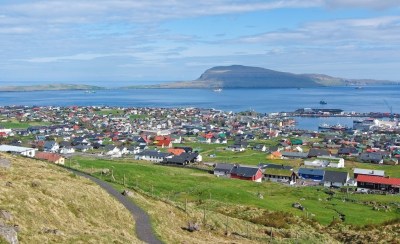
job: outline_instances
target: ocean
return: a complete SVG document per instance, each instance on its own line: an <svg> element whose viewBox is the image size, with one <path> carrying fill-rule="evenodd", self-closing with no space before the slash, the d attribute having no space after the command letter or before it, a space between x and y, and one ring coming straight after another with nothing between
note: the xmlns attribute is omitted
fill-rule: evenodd
<svg viewBox="0 0 400 244"><path fill-rule="evenodd" d="M99 105L129 107L188 107L211 108L236 112L248 110L254 110L261 113L282 112L290 112L300 108L335 108L342 109L347 112L390 112L390 106L394 113L400 113L400 86L370 86L357 89L353 87L327 87L292 89L288 88L280 89L224 89L221 93L206 89L115 89L99 90L94 93L85 93L85 91L47 91L25 92L0 92L0 106L13 105L64 106L76 105L80 106ZM312 129L324 122L332 124L341 123L349 126L352 122L352 118L305 118L298 121L301 128ZM326 105L319 104L320 100L327 101Z"/></svg>

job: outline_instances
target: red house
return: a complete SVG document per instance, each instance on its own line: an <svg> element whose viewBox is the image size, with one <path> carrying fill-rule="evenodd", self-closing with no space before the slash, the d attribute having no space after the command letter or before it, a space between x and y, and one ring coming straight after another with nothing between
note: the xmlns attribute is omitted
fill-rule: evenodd
<svg viewBox="0 0 400 244"><path fill-rule="evenodd" d="M160 136L156 136L154 140L154 144L157 146L164 147L162 148L167 147L171 148L172 146L172 141L170 137Z"/></svg>
<svg viewBox="0 0 400 244"><path fill-rule="evenodd" d="M63 166L65 161L64 157L61 156L57 154L48 152L37 152L36 151L35 158L49 161L50 162L57 164L62 164Z"/></svg>
<svg viewBox="0 0 400 244"><path fill-rule="evenodd" d="M390 178L374 176L364 175L358 175L356 179L357 179L357 191L365 192L366 191L372 190L387 191L393 193L400 193L400 178Z"/></svg>
<svg viewBox="0 0 400 244"><path fill-rule="evenodd" d="M263 174L260 168L256 167L245 166L235 165L235 166L232 170L230 175L232 179L233 178L244 180L254 181L255 182L261 182L262 180Z"/></svg>

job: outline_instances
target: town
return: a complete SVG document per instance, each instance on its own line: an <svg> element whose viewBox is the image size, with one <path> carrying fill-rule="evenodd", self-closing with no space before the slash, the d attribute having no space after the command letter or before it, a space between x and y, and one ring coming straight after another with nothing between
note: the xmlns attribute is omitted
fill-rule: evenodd
<svg viewBox="0 0 400 244"><path fill-rule="evenodd" d="M149 161L157 164L187 167L194 167L212 172L217 177L225 177L259 182L264 181L272 181L294 186L312 186L321 185L331 188L349 187L360 193L399 194L400 180L398 161L400 157L400 127L397 121L389 121L373 118L355 119L353 128L342 130L305 131L294 128L295 118L280 114L260 114L253 111L234 113L211 109L189 108L142 108L102 107L91 106L85 107L67 107L8 106L0 108L0 142L0 151L15 153L64 165L74 156L117 159L124 158ZM323 111L324 116L330 116L329 111Z"/></svg>

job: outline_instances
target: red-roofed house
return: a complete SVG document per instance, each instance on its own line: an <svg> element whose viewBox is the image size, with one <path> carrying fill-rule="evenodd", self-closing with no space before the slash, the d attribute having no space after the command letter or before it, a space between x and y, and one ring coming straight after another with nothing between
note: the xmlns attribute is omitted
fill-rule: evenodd
<svg viewBox="0 0 400 244"><path fill-rule="evenodd" d="M162 148L166 147L171 148L172 146L172 142L170 137L160 136L156 136L154 140L154 144L157 146L164 147Z"/></svg>
<svg viewBox="0 0 400 244"><path fill-rule="evenodd" d="M65 160L64 157L61 156L57 154L48 152L36 152L35 157L35 158L43 160L47 160L48 161L56 164L60 164L64 165Z"/></svg>
<svg viewBox="0 0 400 244"><path fill-rule="evenodd" d="M400 191L400 178L390 178L374 176L364 175L358 175L356 179L357 181L357 191L366 192L370 190L377 190L386 191L394 193L399 193Z"/></svg>
<svg viewBox="0 0 400 244"><path fill-rule="evenodd" d="M180 148L172 148L168 149L168 152L173 154L177 156L185 152L185 150Z"/></svg>

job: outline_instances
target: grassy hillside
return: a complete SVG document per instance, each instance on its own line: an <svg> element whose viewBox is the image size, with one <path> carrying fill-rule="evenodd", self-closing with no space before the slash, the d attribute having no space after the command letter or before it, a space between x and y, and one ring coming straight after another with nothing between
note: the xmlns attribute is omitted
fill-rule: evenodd
<svg viewBox="0 0 400 244"><path fill-rule="evenodd" d="M77 158L72 162L73 166L92 173L99 177L113 182L111 175L103 176L97 173L106 168L112 169L116 182L115 186L120 189L129 187L140 194L135 194L135 201L149 211L153 218L156 232L168 241L175 243L180 237L192 243L202 243L198 238L206 238L203 233L186 236L184 231L178 231L190 220L204 221L204 211L206 215L206 232L212 233L208 235L209 241L216 242L213 238L222 238L227 222L229 231L243 238L239 243L244 243L250 240L260 242L264 242L270 230L280 236L273 240L285 242L299 240L306 243L333 243L332 236L341 241L343 236L337 234L341 228L346 228L346 239L358 238L358 233L362 233L364 239L373 238L381 238L379 232L369 230L377 230L386 226L387 221L394 221L385 234L388 240L400 237L397 233L389 230L399 226L400 211L397 205L400 201L399 196L368 195L348 194L335 190L333 195L322 187L290 187L270 182L257 183L216 177L206 172L192 169L160 166L145 162L113 160L95 160L87 158ZM307 210L301 211L292 207L293 202L300 202ZM374 209L375 205L388 207L389 211L378 211ZM339 213L346 216L345 222L336 222ZM247 235L247 228L254 230ZM328 231L333 236L325 235ZM332 228L333 223L338 227ZM122 185L125 177L125 186Z"/></svg>
<svg viewBox="0 0 400 244"><path fill-rule="evenodd" d="M55 166L35 160L0 154L0 157L11 160L13 166L9 169L0 168L0 209L12 213L12 220L0 220L10 226L16 225L19 227L18 238L21 243L142 243L135 237L133 220L128 211L120 204L99 187L88 180L79 177Z"/></svg>

